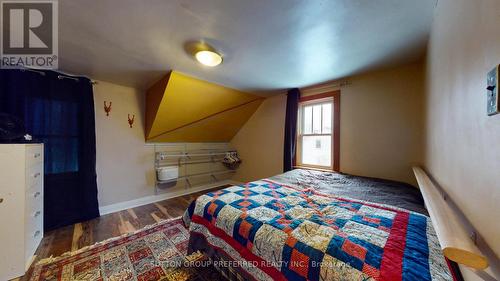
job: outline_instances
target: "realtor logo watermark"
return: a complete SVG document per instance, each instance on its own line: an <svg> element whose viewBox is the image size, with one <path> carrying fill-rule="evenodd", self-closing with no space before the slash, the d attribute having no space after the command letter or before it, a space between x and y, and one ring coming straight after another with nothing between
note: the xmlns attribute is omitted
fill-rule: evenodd
<svg viewBox="0 0 500 281"><path fill-rule="evenodd" d="M54 69L58 69L58 5L57 1L0 1L1 9L0 15L1 29L1 37L0 68L25 68Z"/></svg>

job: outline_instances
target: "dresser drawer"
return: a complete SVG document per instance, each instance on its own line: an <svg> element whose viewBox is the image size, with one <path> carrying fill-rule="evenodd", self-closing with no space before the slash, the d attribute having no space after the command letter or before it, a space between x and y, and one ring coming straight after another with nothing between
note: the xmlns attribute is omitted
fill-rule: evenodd
<svg viewBox="0 0 500 281"><path fill-rule="evenodd" d="M26 163L27 167L29 167L35 164L40 163L43 161L43 146L41 145L30 145L26 147Z"/></svg>
<svg viewBox="0 0 500 281"><path fill-rule="evenodd" d="M35 198L33 198L28 202L27 200L26 205L26 212L25 217L26 215L26 221L28 222L34 219L39 219L42 215L43 217L43 203L40 195Z"/></svg>
<svg viewBox="0 0 500 281"><path fill-rule="evenodd" d="M38 211L43 211L43 198L42 194L41 185L39 185L28 190L25 195L25 207L26 217L30 216L34 216Z"/></svg>
<svg viewBox="0 0 500 281"><path fill-rule="evenodd" d="M0 144L0 197L4 199L0 206L0 280L10 280L24 275L26 271L26 266L33 256L43 237L43 181L44 177L43 170L43 159L44 155L43 144Z"/></svg>
<svg viewBox="0 0 500 281"><path fill-rule="evenodd" d="M40 216L26 221L25 240L25 262L29 261L35 252L43 236L43 221Z"/></svg>
<svg viewBox="0 0 500 281"><path fill-rule="evenodd" d="M43 203L42 196L40 195L36 197L30 195L30 199L27 198L26 202L25 217L24 221L25 223L25 235L28 239L28 237L37 237L43 231ZM36 234L38 230L40 233Z"/></svg>
<svg viewBox="0 0 500 281"><path fill-rule="evenodd" d="M26 171L26 190L28 190L36 186L40 186L42 185L43 173L43 167L42 163L38 163L38 164L28 167Z"/></svg>
<svg viewBox="0 0 500 281"><path fill-rule="evenodd" d="M43 227L42 223L43 223L42 217L42 213L40 211L40 215L35 216L31 215L25 219L26 226L25 227L26 232L25 233L26 241L30 240L30 241L42 235L43 235Z"/></svg>

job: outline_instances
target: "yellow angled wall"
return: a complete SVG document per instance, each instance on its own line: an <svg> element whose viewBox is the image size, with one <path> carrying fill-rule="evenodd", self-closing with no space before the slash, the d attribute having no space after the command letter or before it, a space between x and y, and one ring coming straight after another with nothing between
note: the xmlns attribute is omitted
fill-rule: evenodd
<svg viewBox="0 0 500 281"><path fill-rule="evenodd" d="M225 111L221 113L186 126L165 134L163 134L149 140L153 142L226 142L232 139L233 137L252 115L261 104L263 100L259 99L251 102L235 109Z"/></svg>
<svg viewBox="0 0 500 281"><path fill-rule="evenodd" d="M262 97L240 91L190 77L180 73L173 71L148 90L146 101L147 105L146 114L146 140L158 142L219 142L230 141L235 134L254 112L263 100Z"/></svg>
<svg viewBox="0 0 500 281"><path fill-rule="evenodd" d="M170 75L170 73L163 78L157 82L151 87L146 96L146 137L150 134L153 124L164 94Z"/></svg>

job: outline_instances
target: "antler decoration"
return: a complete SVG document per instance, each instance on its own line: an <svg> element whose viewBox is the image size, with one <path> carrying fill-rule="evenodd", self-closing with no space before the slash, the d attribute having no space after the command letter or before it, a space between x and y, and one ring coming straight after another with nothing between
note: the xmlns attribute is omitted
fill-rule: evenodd
<svg viewBox="0 0 500 281"><path fill-rule="evenodd" d="M104 111L106 112L106 116L109 116L109 112L111 111L112 102L108 103L110 104L108 106L105 100L104 102Z"/></svg>
<svg viewBox="0 0 500 281"><path fill-rule="evenodd" d="M128 122L130 126L131 129L134 122L135 116L136 115L132 115L132 118L130 118L130 114L128 114Z"/></svg>

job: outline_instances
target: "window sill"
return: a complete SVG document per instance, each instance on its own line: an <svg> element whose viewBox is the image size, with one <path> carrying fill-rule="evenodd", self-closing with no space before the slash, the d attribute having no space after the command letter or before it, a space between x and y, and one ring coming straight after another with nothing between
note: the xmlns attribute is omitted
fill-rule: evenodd
<svg viewBox="0 0 500 281"><path fill-rule="evenodd" d="M304 166L296 165L298 166L293 166L293 168L302 169L313 170L317 171L330 172L335 172L334 170L325 168L318 168L314 167Z"/></svg>

